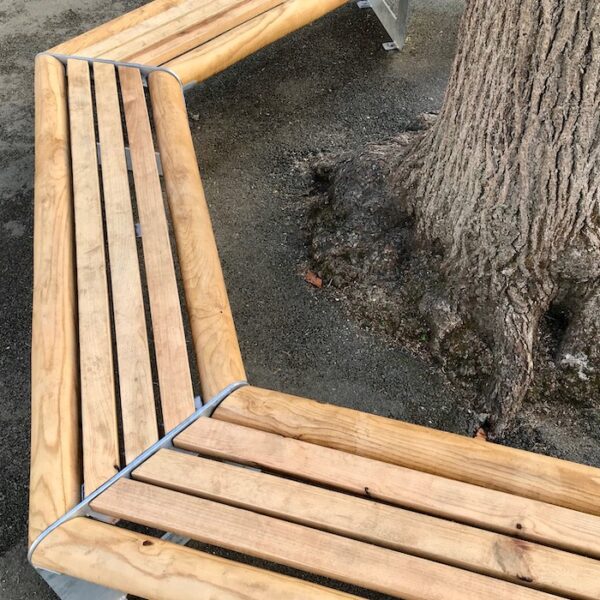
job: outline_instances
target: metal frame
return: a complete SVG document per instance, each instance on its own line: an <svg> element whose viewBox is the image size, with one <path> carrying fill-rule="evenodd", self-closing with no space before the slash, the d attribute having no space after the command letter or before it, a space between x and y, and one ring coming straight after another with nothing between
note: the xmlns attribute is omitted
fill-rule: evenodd
<svg viewBox="0 0 600 600"><path fill-rule="evenodd" d="M43 540L63 524L72 519L83 516L102 521L110 520L103 515L94 511L90 507L91 502L120 479L131 477L132 472L160 450L166 448L173 448L173 439L201 417L211 417L215 409L232 393L238 389L248 385L244 380L230 384L181 423L141 454L124 468L42 532L33 542L29 548L27 558L31 565L53 590L61 600L80 600L84 598L88 600L126 600L127 594L123 592L102 586L80 579L38 567L33 563L33 555ZM189 540L185 537L167 532L161 538L175 544L185 545Z"/></svg>
<svg viewBox="0 0 600 600"><path fill-rule="evenodd" d="M400 50L406 41L409 0L360 0L358 3L359 8L372 8L392 39L392 42L387 42L383 44L384 49L389 50Z"/></svg>
<svg viewBox="0 0 600 600"><path fill-rule="evenodd" d="M128 171L133 171L133 166L130 147L126 146L125 149L125 154L126 164ZM159 152L155 152L155 156L159 175L162 176L164 175L163 170L161 156ZM96 146L98 165L102 168L102 147L100 142L96 142Z"/></svg>
<svg viewBox="0 0 600 600"><path fill-rule="evenodd" d="M127 593L102 586L87 581L35 567L38 573L61 600L127 600Z"/></svg>
<svg viewBox="0 0 600 600"><path fill-rule="evenodd" d="M174 77L179 83L182 89L186 89L185 88L179 76L172 70L166 67L160 66L150 66L137 63L118 61L100 58L92 58L79 55L67 55L58 53L46 52L41 52L40 55L46 55L55 58L65 65L66 65L69 59L77 60L81 60L91 64L96 62L114 65L116 67L121 66L135 68L139 70L143 79L144 85L147 86L147 79L151 72L159 71L167 73Z"/></svg>

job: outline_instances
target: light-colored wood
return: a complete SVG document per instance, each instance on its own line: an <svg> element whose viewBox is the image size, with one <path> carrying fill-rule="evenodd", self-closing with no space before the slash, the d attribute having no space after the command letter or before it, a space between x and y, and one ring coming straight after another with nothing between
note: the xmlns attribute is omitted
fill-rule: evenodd
<svg viewBox="0 0 600 600"><path fill-rule="evenodd" d="M273 573L177 545L144 535L88 519L78 518L64 524L43 541L34 554L33 561L36 566L130 593L136 596L161 600L337 600L355 598L349 595L290 577Z"/></svg>
<svg viewBox="0 0 600 600"><path fill-rule="evenodd" d="M40 55L35 60L35 183L34 264L31 372L31 449L29 535L30 543L47 527L79 501L81 481L80 476L78 368L77 345L77 315L75 293L75 277L74 236L66 79L63 65L52 57Z"/></svg>
<svg viewBox="0 0 600 600"><path fill-rule="evenodd" d="M68 63L70 127L71 135L75 224L79 326L79 345L82 412L83 461L85 494L89 494L119 470L119 456L109 303L104 243L104 232L102 214L89 66L85 61L70 59Z"/></svg>
<svg viewBox="0 0 600 600"><path fill-rule="evenodd" d="M215 18L199 20L173 35L166 37L162 37L153 44L148 44L141 50L128 56L128 60L145 64L159 65L175 58L186 52L191 50L261 14L266 11L282 3L283 0L252 0L232 5Z"/></svg>
<svg viewBox="0 0 600 600"><path fill-rule="evenodd" d="M118 362L120 398L125 455L127 464L158 440L158 434L147 332L131 201L115 69L114 65L103 63L94 63L94 73L99 139L101 145L103 193L111 271L113 311Z"/></svg>
<svg viewBox="0 0 600 600"><path fill-rule="evenodd" d="M215 414L217 418L379 460L510 493L593 514L600 515L600 469L595 468L398 421L280 393L251 387L246 387L237 391L224 402Z"/></svg>
<svg viewBox="0 0 600 600"><path fill-rule="evenodd" d="M204 398L209 399L231 383L246 378L209 213L197 164L194 147L188 124L185 103L179 84L173 76L166 73L156 72L150 75L150 88L157 135L172 220L177 241L177 248L202 389Z"/></svg>
<svg viewBox="0 0 600 600"><path fill-rule="evenodd" d="M537 589L564 595L593 600L600 597L600 561L595 560L498 534L317 487L169 450L162 450L135 471L134 479L312 527L443 563L518 583L526 581Z"/></svg>
<svg viewBox="0 0 600 600"><path fill-rule="evenodd" d="M217 73L293 31L319 18L346 3L348 0L287 0L278 6L262 14L185 54L171 61L167 62L166 66L178 74L184 84L194 81L200 82Z"/></svg>
<svg viewBox="0 0 600 600"><path fill-rule="evenodd" d="M157 66L182 54L280 4L284 0L189 0L120 34L84 50L86 55Z"/></svg>
<svg viewBox="0 0 600 600"><path fill-rule="evenodd" d="M141 227L144 258L148 291L149 296L162 410L165 430L169 431L190 415L195 409L193 392L180 304L168 228L149 119L140 72L135 68L119 67L119 74L133 168L137 205Z"/></svg>
<svg viewBox="0 0 600 600"><path fill-rule="evenodd" d="M128 28L81 50L86 56L117 60L125 60L151 46L184 31L185 28L202 21L216 18L226 10L247 0L184 0L177 5L141 21L132 27Z"/></svg>
<svg viewBox="0 0 600 600"><path fill-rule="evenodd" d="M252 465L387 502L396 505L482 528L600 558L600 518L591 515L485 488L425 473L261 431L211 419L200 419L176 438L175 446L206 455Z"/></svg>
<svg viewBox="0 0 600 600"><path fill-rule="evenodd" d="M174 7L175 7L188 0L154 0L101 25L79 35L52 48L49 52L68 55L84 55L83 50L106 39L114 36Z"/></svg>
<svg viewBox="0 0 600 600"><path fill-rule="evenodd" d="M121 480L91 503L93 508L107 515L174 532L201 541L281 564L408 600L463 600L468 597L493 599L538 600L557 597L534 590L386 549L237 508L130 480Z"/></svg>

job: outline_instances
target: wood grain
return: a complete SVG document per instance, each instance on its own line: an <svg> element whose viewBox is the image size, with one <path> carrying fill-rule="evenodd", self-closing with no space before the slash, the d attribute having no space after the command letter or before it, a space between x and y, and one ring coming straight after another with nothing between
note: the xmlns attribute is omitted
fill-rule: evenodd
<svg viewBox="0 0 600 600"><path fill-rule="evenodd" d="M130 29L143 22L153 17L181 4L188 0L154 0L135 9L85 32L52 48L49 52L68 55L85 55L84 49L97 44L102 41L115 36L126 30Z"/></svg>
<svg viewBox="0 0 600 600"><path fill-rule="evenodd" d="M122 33L84 50L87 55L151 65L158 65L182 54L280 4L284 0L191 0L149 19Z"/></svg>
<svg viewBox="0 0 600 600"><path fill-rule="evenodd" d="M89 66L86 61L70 59L67 66L69 82L69 102L72 157L76 241L80 366L82 413L83 460L85 493L89 494L119 470L119 455L115 390L113 368L111 329L102 214Z"/></svg>
<svg viewBox="0 0 600 600"><path fill-rule="evenodd" d="M297 600L334 600L355 597L300 580L270 572L170 543L155 538L84 518L78 518L64 524L41 543L34 555L34 562L36 566L130 593L136 596L158 600L259 600L274 599Z"/></svg>
<svg viewBox="0 0 600 600"><path fill-rule="evenodd" d="M287 0L274 8L234 28L191 51L190 51L164 65L176 72L184 84L202 81L217 73L275 41L345 4L348 0Z"/></svg>
<svg viewBox="0 0 600 600"><path fill-rule="evenodd" d="M113 310L119 374L120 401L126 462L130 462L158 439L158 432L143 298L127 168L115 69L113 65L102 63L94 63L94 73L99 139L101 144L103 192L111 272Z"/></svg>
<svg viewBox="0 0 600 600"><path fill-rule="evenodd" d="M498 534L317 487L169 450L162 450L135 471L134 478L141 481L337 534L517 583L527 581L537 589L580 598L594 599L600 597L600 561L595 560Z"/></svg>
<svg viewBox="0 0 600 600"><path fill-rule="evenodd" d="M127 59L144 64L160 65L181 55L238 26L272 8L282 3L283 0L253 0L232 5L214 18L197 20L175 34L167 37L162 37L153 44L148 44L141 50L130 55Z"/></svg>
<svg viewBox="0 0 600 600"><path fill-rule="evenodd" d="M229 7L238 5L245 0L183 0L181 3L141 21L133 26L124 30L82 50L86 56L97 57L114 60L124 60L138 52L144 51L145 48L184 31L186 27L203 20L213 19Z"/></svg>
<svg viewBox="0 0 600 600"><path fill-rule="evenodd" d="M161 401L165 430L169 431L194 412L194 397L179 297L162 192L156 161L150 124L140 72L135 68L119 67L119 73L132 162L137 204L141 227L146 276L149 296Z"/></svg>
<svg viewBox="0 0 600 600"><path fill-rule="evenodd" d="M151 74L149 84L170 210L177 242L177 248L202 389L204 398L210 398L234 381L246 380L245 373L209 213L198 168L194 147L188 124L185 103L179 84L175 78L167 73L156 72Z"/></svg>
<svg viewBox="0 0 600 600"><path fill-rule="evenodd" d="M259 388L246 387L233 393L214 414L219 419L341 450L350 453L482 486L600 516L600 470L595 468L398 421Z"/></svg>
<svg viewBox="0 0 600 600"><path fill-rule="evenodd" d="M600 518L568 509L382 462L297 440L212 419L201 419L176 438L175 445L191 451L244 464L255 465L268 470L315 482L410 509L482 528L600 558Z"/></svg>
<svg viewBox="0 0 600 600"><path fill-rule="evenodd" d="M77 319L75 279L74 234L66 79L64 66L51 56L39 55L35 62L35 195L32 342L31 361L31 453L29 523L29 540L30 544L46 527L79 502L81 481L80 472Z"/></svg>
<svg viewBox="0 0 600 600"><path fill-rule="evenodd" d="M463 600L468 597L504 600L508 598L538 600L557 597L534 590L386 549L237 508L130 480L121 480L92 502L92 507L103 514L170 531L204 542L383 593L409 600Z"/></svg>

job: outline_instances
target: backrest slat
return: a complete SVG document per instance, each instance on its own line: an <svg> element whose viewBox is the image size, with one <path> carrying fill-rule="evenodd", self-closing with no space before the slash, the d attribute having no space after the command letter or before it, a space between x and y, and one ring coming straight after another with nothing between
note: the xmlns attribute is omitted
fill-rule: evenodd
<svg viewBox="0 0 600 600"><path fill-rule="evenodd" d="M119 470L118 432L113 368L111 330L102 215L90 75L88 62L69 59L67 68L69 81L69 102L72 154L72 166L75 218L79 327L80 373L82 401L82 426L84 481L86 492L90 493Z"/></svg>
<svg viewBox="0 0 600 600"><path fill-rule="evenodd" d="M141 225L144 259L149 297L164 425L166 432L175 427L194 411L194 398L180 303L163 197L156 160L151 129L140 71L130 67L118 67L132 161L138 211Z"/></svg>
<svg viewBox="0 0 600 600"><path fill-rule="evenodd" d="M99 139L101 146L103 191L110 262L115 267L110 270L119 378L119 384L125 456L127 464L158 440L158 434L144 305L125 152L115 68L112 64L94 63L94 77Z"/></svg>

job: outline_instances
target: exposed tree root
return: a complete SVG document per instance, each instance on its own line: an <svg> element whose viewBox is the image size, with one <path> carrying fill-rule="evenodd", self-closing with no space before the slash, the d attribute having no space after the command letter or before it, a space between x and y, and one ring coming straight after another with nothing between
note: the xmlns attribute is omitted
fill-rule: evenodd
<svg viewBox="0 0 600 600"><path fill-rule="evenodd" d="M486 0L471 0L465 6L456 58L439 118L423 117L424 133L403 135L382 144L374 144L321 170L321 189L328 187L327 199L316 205L312 215L312 257L323 276L334 284L363 291L352 294L365 316L371 314L405 338L430 338L432 351L444 357L450 347L461 347L461 336L471 344L458 353L466 358L452 363L459 374L476 346L490 359L475 359L477 376L490 382L485 393L492 435L500 435L514 419L528 391L537 388L537 381L552 380L555 388L589 389L590 382L598 382L600 248L600 5L590 0L505 0L490 11ZM562 306L566 325L555 350L550 350L553 334L545 335L548 318L557 305ZM542 372L535 357L552 356L552 368Z"/></svg>
<svg viewBox="0 0 600 600"><path fill-rule="evenodd" d="M349 301L348 309L366 326L391 335L418 353L426 353L443 365L451 380L470 395L477 411L489 415L486 425L492 439L501 437L508 428L516 424L515 418L527 394L543 397L558 392L581 401L594 398L593 386L600 384L598 347L600 315L600 286L587 284L577 295L570 294L570 306L560 332L545 315L559 295L552 282L540 287L517 279L495 298L476 290L479 281L455 279L447 266L444 246L419 235L418 213L393 182L401 161L406 160L421 133L410 133L379 144L370 144L360 153L322 159L315 167L315 187L309 218L309 244L312 266L327 283L343 291ZM536 353L546 358L534 366Z"/></svg>

